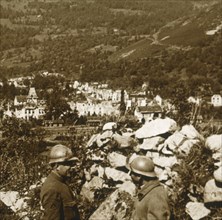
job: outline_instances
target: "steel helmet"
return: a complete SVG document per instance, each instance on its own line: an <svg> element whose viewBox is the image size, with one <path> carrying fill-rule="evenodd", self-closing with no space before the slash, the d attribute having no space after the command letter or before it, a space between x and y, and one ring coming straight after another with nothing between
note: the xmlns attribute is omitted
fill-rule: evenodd
<svg viewBox="0 0 222 220"><path fill-rule="evenodd" d="M154 171L154 164L152 160L149 157L145 156L139 156L134 159L133 160L129 165L132 172L133 171L135 173L140 174L144 176L151 177L156 177L156 173Z"/></svg>
<svg viewBox="0 0 222 220"><path fill-rule="evenodd" d="M73 157L73 154L70 148L69 148L64 145L59 144L54 146L51 149L49 156L49 164L61 162L71 161L78 160L78 158L77 157Z"/></svg>

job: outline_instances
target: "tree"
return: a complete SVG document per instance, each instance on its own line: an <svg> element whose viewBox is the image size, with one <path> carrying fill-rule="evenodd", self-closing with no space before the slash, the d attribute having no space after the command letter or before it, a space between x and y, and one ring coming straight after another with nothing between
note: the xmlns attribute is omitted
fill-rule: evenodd
<svg viewBox="0 0 222 220"><path fill-rule="evenodd" d="M51 93L48 95L46 103L47 103L46 112L45 118L48 119L52 120L53 119L55 120L60 118L64 116L67 113L71 111L71 109L69 105L66 100L62 97L61 91L58 89L56 90L55 90Z"/></svg>
<svg viewBox="0 0 222 220"><path fill-rule="evenodd" d="M174 107L176 111L172 113L171 117L175 119L180 126L182 126L186 124L189 124L190 120L192 107L190 103L188 102L189 92L189 91L186 86L182 83L178 83L172 88L171 93L171 103Z"/></svg>
<svg viewBox="0 0 222 220"><path fill-rule="evenodd" d="M120 115L123 116L125 113L126 109L126 105L124 99L124 90L121 90L121 95L120 108L119 106L120 111Z"/></svg>

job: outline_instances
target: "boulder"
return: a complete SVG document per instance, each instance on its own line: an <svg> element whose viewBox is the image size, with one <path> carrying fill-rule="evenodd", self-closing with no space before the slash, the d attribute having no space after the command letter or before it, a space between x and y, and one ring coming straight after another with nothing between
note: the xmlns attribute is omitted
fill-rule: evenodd
<svg viewBox="0 0 222 220"><path fill-rule="evenodd" d="M81 190L80 195L84 197L84 198L90 202L92 202L94 199L94 194L95 190L103 187L104 180L97 176L94 176L92 180L88 182L88 181L84 184Z"/></svg>
<svg viewBox="0 0 222 220"><path fill-rule="evenodd" d="M178 152L179 154L185 156L187 156L188 155L190 151L193 146L200 143L200 140L196 139L187 139L189 140L185 140L185 141L180 147L179 145Z"/></svg>
<svg viewBox="0 0 222 220"><path fill-rule="evenodd" d="M104 174L104 172L105 172L103 167L99 165L95 164L93 164L88 171L85 169L84 170L85 175L87 180L89 181L92 177L93 176L100 176L98 177L103 178ZM87 177L88 175L88 179Z"/></svg>
<svg viewBox="0 0 222 220"><path fill-rule="evenodd" d="M203 136L201 135L200 134L194 127L193 125L184 125L180 131L180 133L187 137L189 139L198 139L202 141L204 140Z"/></svg>
<svg viewBox="0 0 222 220"><path fill-rule="evenodd" d="M208 181L205 186L204 191L204 203L207 203L222 202L222 187L217 186L215 180L216 179L212 179Z"/></svg>
<svg viewBox="0 0 222 220"><path fill-rule="evenodd" d="M157 150L157 146L165 141L165 138L164 138L160 136L156 136L156 137L147 138L143 139L143 143L139 145L140 149L147 150Z"/></svg>
<svg viewBox="0 0 222 220"><path fill-rule="evenodd" d="M134 143L134 146L136 142L132 137L128 136L124 136L117 133L113 134L112 138L116 141L117 141L118 144L120 148L126 148L132 146Z"/></svg>
<svg viewBox="0 0 222 220"><path fill-rule="evenodd" d="M27 214L26 212L28 207L28 205L25 200L28 198L21 198L18 192L14 191L6 191L8 192L1 191L0 194L0 199L6 206L10 207L10 208L13 212L18 213L19 216L23 216Z"/></svg>
<svg viewBox="0 0 222 220"><path fill-rule="evenodd" d="M165 145L170 149L168 150L174 151L181 145L182 145L185 140L187 140L187 137L185 135L178 131L175 131L173 135L169 136L166 140L164 144Z"/></svg>
<svg viewBox="0 0 222 220"><path fill-rule="evenodd" d="M107 130L102 133L97 135L96 139L96 143L98 147L102 147L108 143L110 141L113 134L114 133L110 130Z"/></svg>
<svg viewBox="0 0 222 220"><path fill-rule="evenodd" d="M203 203L195 202L188 202L186 205L186 213L189 214L190 217L194 220L198 220L203 218L207 216L211 213L211 211L205 207Z"/></svg>
<svg viewBox="0 0 222 220"><path fill-rule="evenodd" d="M164 143L159 145L158 148L159 153L165 155L169 156L173 156L174 154L174 152L169 148L167 144L165 144L165 141Z"/></svg>
<svg viewBox="0 0 222 220"><path fill-rule="evenodd" d="M213 152L216 153L221 153L222 155L222 134L218 134L220 135L212 135L208 137L207 138L205 144L205 146Z"/></svg>
<svg viewBox="0 0 222 220"><path fill-rule="evenodd" d="M131 180L131 178L129 174L115 169L114 168L106 167L105 170L105 174L108 179L113 179L115 181L121 181L123 182Z"/></svg>
<svg viewBox="0 0 222 220"><path fill-rule="evenodd" d="M217 182L222 183L222 166L220 167L216 170L215 170L213 174L214 178Z"/></svg>
<svg viewBox="0 0 222 220"><path fill-rule="evenodd" d="M155 165L164 169L167 167L171 167L170 168L175 164L177 163L177 158L175 156L167 157L161 156L157 158L152 159L154 160L153 161Z"/></svg>
<svg viewBox="0 0 222 220"><path fill-rule="evenodd" d="M115 152L111 152L113 153L108 154L107 159L108 159L111 166L115 168L117 167L121 167L126 165L126 156L120 154Z"/></svg>
<svg viewBox="0 0 222 220"><path fill-rule="evenodd" d="M159 153L154 151L147 151L146 156L152 159L157 158L159 157Z"/></svg>
<svg viewBox="0 0 222 220"><path fill-rule="evenodd" d="M133 200L132 194L135 194L135 187L133 183L131 182L126 182L119 188L110 195L99 207L90 217L89 220L114 220L112 219L119 220L130 220L133 208L134 201Z"/></svg>
<svg viewBox="0 0 222 220"><path fill-rule="evenodd" d="M139 139L141 139L153 137L163 134L168 133L168 132L171 133L175 132L177 128L177 123L172 119L168 118L160 119L162 118L158 118L152 121L148 122L147 122L140 128L135 132L135 137Z"/></svg>
<svg viewBox="0 0 222 220"><path fill-rule="evenodd" d="M89 140L86 145L87 148L90 147L95 143L96 143L97 136L100 134L93 134Z"/></svg>
<svg viewBox="0 0 222 220"><path fill-rule="evenodd" d="M222 163L222 152L216 152L212 154L212 158L216 161L221 161Z"/></svg>
<svg viewBox="0 0 222 220"><path fill-rule="evenodd" d="M163 168L156 166L155 166L154 170L158 178L164 171L164 168Z"/></svg>
<svg viewBox="0 0 222 220"><path fill-rule="evenodd" d="M109 122L105 124L104 125L102 129L102 131L113 130L113 128L117 126L116 122Z"/></svg>
<svg viewBox="0 0 222 220"><path fill-rule="evenodd" d="M168 180L169 180L168 172L165 170L158 176L159 181L164 182Z"/></svg>

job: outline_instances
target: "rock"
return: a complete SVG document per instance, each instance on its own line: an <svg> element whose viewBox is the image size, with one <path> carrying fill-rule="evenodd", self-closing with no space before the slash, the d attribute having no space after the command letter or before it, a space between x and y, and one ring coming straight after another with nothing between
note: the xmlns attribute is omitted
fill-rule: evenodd
<svg viewBox="0 0 222 220"><path fill-rule="evenodd" d="M113 153L108 154L107 158L109 161L111 166L115 168L117 167L121 167L126 165L126 156L120 154L115 152L111 152Z"/></svg>
<svg viewBox="0 0 222 220"><path fill-rule="evenodd" d="M214 163L214 166L220 168L218 167L222 167L222 158L221 160Z"/></svg>
<svg viewBox="0 0 222 220"><path fill-rule="evenodd" d="M168 187L172 187L173 183L173 180L172 179L168 179L164 184L165 185Z"/></svg>
<svg viewBox="0 0 222 220"><path fill-rule="evenodd" d="M156 136L156 137L147 138L143 139L143 143L139 145L140 149L149 150L157 150L157 146L165 141L165 138L164 138L160 136Z"/></svg>
<svg viewBox="0 0 222 220"><path fill-rule="evenodd" d="M135 145L136 141L132 138L133 137L120 135L116 133L114 134L113 134L112 138L116 141L117 141L118 144L120 148L124 148L131 147L133 145Z"/></svg>
<svg viewBox="0 0 222 220"><path fill-rule="evenodd" d="M112 219L119 220L130 220L133 208L133 204L134 204L132 196L127 192L126 193L125 189L129 190L128 189L127 185L124 185L118 189L111 194L100 206L90 217L89 220L114 220Z"/></svg>
<svg viewBox="0 0 222 220"><path fill-rule="evenodd" d="M108 130L104 131L102 134L98 134L96 138L96 143L98 147L102 147L108 143L110 141L113 134L114 133L110 130Z"/></svg>
<svg viewBox="0 0 222 220"><path fill-rule="evenodd" d="M102 129L103 131L112 130L113 130L113 128L117 126L116 122L109 122L105 124L104 125Z"/></svg>
<svg viewBox="0 0 222 220"><path fill-rule="evenodd" d="M155 166L154 170L158 178L163 172L164 170L165 169L157 166Z"/></svg>
<svg viewBox="0 0 222 220"><path fill-rule="evenodd" d="M105 177L104 176L104 168L96 164L94 164L94 166L93 164L89 170L84 169L84 172L86 180L89 181L94 177L92 176L97 176L101 178Z"/></svg>
<svg viewBox="0 0 222 220"><path fill-rule="evenodd" d="M147 151L146 156L152 159L157 158L159 157L159 153L154 151Z"/></svg>
<svg viewBox="0 0 222 220"><path fill-rule="evenodd" d="M157 158L154 158L153 161L156 166L166 169L164 168L168 167L171 167L175 164L177 163L177 158L174 156L167 157L161 156Z"/></svg>
<svg viewBox="0 0 222 220"><path fill-rule="evenodd" d="M154 120L153 121L147 122L140 128L135 132L135 137L139 139L141 139L153 137L169 132L173 132L176 131L177 127L177 123L172 119L168 118L160 119L162 118L158 118Z"/></svg>
<svg viewBox="0 0 222 220"><path fill-rule="evenodd" d="M220 135L212 135L207 138L205 144L205 146L213 152L215 153L217 152L222 154L222 134L218 134Z"/></svg>
<svg viewBox="0 0 222 220"><path fill-rule="evenodd" d="M126 131L128 132L124 132L123 131L122 136L131 137L132 137L136 134L132 131Z"/></svg>
<svg viewBox="0 0 222 220"><path fill-rule="evenodd" d="M160 153L168 156L173 156L174 154L174 153L170 148L169 150L168 144L167 146L164 142L164 144L160 144L158 147L159 154Z"/></svg>
<svg viewBox="0 0 222 220"><path fill-rule="evenodd" d="M214 178L217 182L222 183L222 166L220 167L216 170L215 170L213 174Z"/></svg>
<svg viewBox="0 0 222 220"><path fill-rule="evenodd" d="M174 133L174 134L168 137L165 142L164 145L166 145L169 149L170 150L174 152L180 145L182 145L185 140L187 140L187 137L185 135L178 131L177 131L175 132Z"/></svg>
<svg viewBox="0 0 222 220"><path fill-rule="evenodd" d="M82 188L80 194L86 199L90 202L92 202L94 199L94 194L95 190L103 187L104 180L97 176L96 176L90 181L85 183Z"/></svg>
<svg viewBox="0 0 222 220"><path fill-rule="evenodd" d="M186 206L186 213L190 215L190 217L194 220L198 220L203 218L209 215L211 211L205 207L203 203L195 202L188 202Z"/></svg>
<svg viewBox="0 0 222 220"><path fill-rule="evenodd" d="M129 174L115 169L114 168L106 167L105 170L105 174L108 179L113 179L115 181L120 181L124 182L128 180L131 180L131 178Z"/></svg>
<svg viewBox="0 0 222 220"><path fill-rule="evenodd" d="M222 152L216 152L212 154L212 158L216 161L222 161Z"/></svg>
<svg viewBox="0 0 222 220"><path fill-rule="evenodd" d="M119 190L127 192L132 196L135 196L136 190L135 184L133 183L131 182L133 181L128 181L124 182L124 183L120 185Z"/></svg>
<svg viewBox="0 0 222 220"><path fill-rule="evenodd" d="M180 147L179 145L178 152L179 154L185 156L187 156L188 155L190 151L193 146L200 143L201 142L197 139L187 139L189 140L185 140L185 141Z"/></svg>
<svg viewBox="0 0 222 220"><path fill-rule="evenodd" d="M14 191L12 191L2 192L1 190L0 195L0 199L6 206L10 207L10 209L16 213L18 213L19 216L23 216L27 214L28 205L27 204L25 201L27 198L21 198L18 192Z"/></svg>
<svg viewBox="0 0 222 220"><path fill-rule="evenodd" d="M222 202L222 188L217 186L215 180L216 179L212 179L208 181L205 186L204 191L204 203L205 203Z"/></svg>
<svg viewBox="0 0 222 220"><path fill-rule="evenodd" d="M96 141L97 137L99 134L93 134L90 139L87 143L86 146L87 148L92 146Z"/></svg>
<svg viewBox="0 0 222 220"><path fill-rule="evenodd" d="M164 182L168 180L169 178L168 173L165 169L158 177L159 181Z"/></svg>
<svg viewBox="0 0 222 220"><path fill-rule="evenodd" d="M199 134L199 132L195 129L193 125L184 125L180 131L180 133L187 137L189 139L198 139L203 141L204 140L203 136Z"/></svg>

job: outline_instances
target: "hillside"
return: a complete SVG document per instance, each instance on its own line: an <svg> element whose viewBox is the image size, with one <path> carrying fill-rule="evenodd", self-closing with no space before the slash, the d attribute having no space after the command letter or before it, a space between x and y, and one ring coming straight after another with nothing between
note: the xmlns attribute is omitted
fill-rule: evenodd
<svg viewBox="0 0 222 220"><path fill-rule="evenodd" d="M209 39L213 39L214 35L221 33L222 25L222 4L218 3L207 7L201 10L199 13L188 16L181 17L174 21L170 22L161 28L155 33L146 37L138 42L113 54L109 58L109 60L115 62L121 59L126 59L130 60L143 58L159 54L163 49L190 50L194 47L200 47L203 43Z"/></svg>
<svg viewBox="0 0 222 220"><path fill-rule="evenodd" d="M220 91L222 83L221 32L221 17L222 13L221 0L213 1L134 1L130 0L114 1L105 0L83 1L78 0L62 1L53 0L41 1L28 0L24 1L13 0L9 1L3 0L0 2L1 12L0 18L1 27L0 78L22 75L31 75L43 70L54 72L59 72L70 78L85 81L109 81L113 87L134 88L142 85L144 81L152 82L152 87L161 88L162 93L167 95L166 87L172 87L171 83L180 80L195 80L199 82L210 83L211 87L215 88L215 92ZM80 66L84 67L80 73Z"/></svg>

